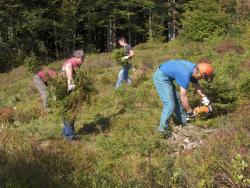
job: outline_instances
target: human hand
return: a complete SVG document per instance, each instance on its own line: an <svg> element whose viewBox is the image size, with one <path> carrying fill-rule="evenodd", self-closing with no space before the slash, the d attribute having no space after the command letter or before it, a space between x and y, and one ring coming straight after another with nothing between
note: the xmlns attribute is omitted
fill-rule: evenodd
<svg viewBox="0 0 250 188"><path fill-rule="evenodd" d="M75 89L75 84L72 84L68 85L68 92L69 92Z"/></svg>
<svg viewBox="0 0 250 188"><path fill-rule="evenodd" d="M202 98L202 104L208 106L210 103L210 101L206 96Z"/></svg>
<svg viewBox="0 0 250 188"><path fill-rule="evenodd" d="M125 56L121 58L123 62L124 61L129 59L129 56Z"/></svg>
<svg viewBox="0 0 250 188"><path fill-rule="evenodd" d="M69 92L75 89L75 85L73 81L69 80L68 81L68 92Z"/></svg>

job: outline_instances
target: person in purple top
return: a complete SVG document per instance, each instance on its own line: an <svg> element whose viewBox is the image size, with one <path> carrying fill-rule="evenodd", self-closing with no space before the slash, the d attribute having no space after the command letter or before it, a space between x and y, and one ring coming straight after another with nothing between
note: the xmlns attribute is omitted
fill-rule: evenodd
<svg viewBox="0 0 250 188"><path fill-rule="evenodd" d="M185 124L189 119L194 118L194 114L188 100L187 91L189 85L191 82L199 94L202 98L203 104L208 105L210 102L204 93L202 88L197 80L203 79L208 80L206 81L211 82L213 78L213 67L209 63L203 62L196 64L186 60L169 60L161 64L154 74L153 77L153 81L156 88L158 94L163 104L163 109L159 126L158 131L167 137L171 136L171 131L168 124L171 115L175 112L177 118L180 124ZM180 88L180 98L175 87L174 80ZM185 108L186 114L184 111Z"/></svg>

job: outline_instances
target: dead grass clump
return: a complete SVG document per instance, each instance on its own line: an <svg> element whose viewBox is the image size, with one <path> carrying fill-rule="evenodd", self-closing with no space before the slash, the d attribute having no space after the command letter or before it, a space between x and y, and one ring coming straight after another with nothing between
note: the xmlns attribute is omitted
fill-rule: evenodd
<svg viewBox="0 0 250 188"><path fill-rule="evenodd" d="M4 107L0 109L0 123L6 123L13 122L14 120L14 116L15 118L14 113L14 111L12 107Z"/></svg>
<svg viewBox="0 0 250 188"><path fill-rule="evenodd" d="M249 59L245 61L244 61L242 65L242 69L243 68L247 70L250 70L250 59Z"/></svg>
<svg viewBox="0 0 250 188"><path fill-rule="evenodd" d="M24 109L18 108L16 109L14 114L15 116L15 121L21 122L24 123L29 123L31 120L39 118L42 114L42 110L40 106L36 106L32 107Z"/></svg>
<svg viewBox="0 0 250 188"><path fill-rule="evenodd" d="M232 41L226 41L222 43L217 46L216 49L217 53L221 54L222 55L228 52L233 51L236 53L241 54L243 54L245 50L242 46L239 45Z"/></svg>
<svg viewBox="0 0 250 188"><path fill-rule="evenodd" d="M223 172L221 173L217 173L214 178L214 187L236 187L236 186L232 179L227 173Z"/></svg>

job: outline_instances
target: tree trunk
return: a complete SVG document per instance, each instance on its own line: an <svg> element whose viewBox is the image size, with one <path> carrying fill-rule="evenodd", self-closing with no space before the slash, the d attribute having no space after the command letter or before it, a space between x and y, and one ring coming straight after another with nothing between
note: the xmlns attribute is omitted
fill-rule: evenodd
<svg viewBox="0 0 250 188"><path fill-rule="evenodd" d="M112 22L110 18L109 21L107 29L107 49L106 49L109 53L112 49L112 39L111 41L112 37Z"/></svg>
<svg viewBox="0 0 250 188"><path fill-rule="evenodd" d="M170 7L169 12L171 16L169 20L168 21L168 40L174 40L176 37L176 23L175 8L175 0L170 0L168 1L170 5Z"/></svg>
<svg viewBox="0 0 250 188"><path fill-rule="evenodd" d="M152 26L152 10L150 7L149 16L149 32L148 30L149 37L149 41L152 41L153 39Z"/></svg>
<svg viewBox="0 0 250 188"><path fill-rule="evenodd" d="M127 7L128 17L128 28L129 26L128 31L128 39L130 45L131 43L131 25L130 12L129 6Z"/></svg>
<svg viewBox="0 0 250 188"><path fill-rule="evenodd" d="M112 46L112 50L115 46L116 48L116 26L114 21L112 24L112 40L111 38Z"/></svg>
<svg viewBox="0 0 250 188"><path fill-rule="evenodd" d="M175 0L173 0L173 7L172 11L173 23L173 32L172 39L173 41L176 37L176 15L175 4Z"/></svg>

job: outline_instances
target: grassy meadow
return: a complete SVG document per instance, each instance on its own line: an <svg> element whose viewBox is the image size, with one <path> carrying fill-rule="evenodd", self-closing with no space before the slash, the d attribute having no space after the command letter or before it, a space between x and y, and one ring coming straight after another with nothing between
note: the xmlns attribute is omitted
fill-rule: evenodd
<svg viewBox="0 0 250 188"><path fill-rule="evenodd" d="M132 61L134 70L130 72L133 82L132 87L125 84L118 90L114 89L120 67L112 59L112 55L108 53L98 54L87 54L83 68L90 72L95 82L98 93L94 96L91 104L81 109L76 122L76 131L80 137L80 141L68 142L61 136L61 119L54 108L54 113L46 115L42 113L42 104L38 93L32 83L32 77L27 74L23 66L6 73L0 74L0 187L127 187L250 187L250 130L249 126L250 112L249 96L250 88L250 28L238 38L216 38L203 43L184 43L178 40L167 43L148 43L140 44L134 47L135 55ZM191 123L201 128L209 128L217 130L203 138L206 142L199 148L174 154L175 148L169 141L162 139L156 130L161 115L162 105L153 85L152 76L157 67L165 60L174 58L186 59L195 62L205 58L213 62L216 72L215 81L210 85L202 82L208 97L213 102L214 114L209 117L201 117ZM192 107L199 105L199 97L191 86L189 94ZM64 60L49 63L48 66L59 70ZM171 126L178 126L172 119Z"/></svg>

